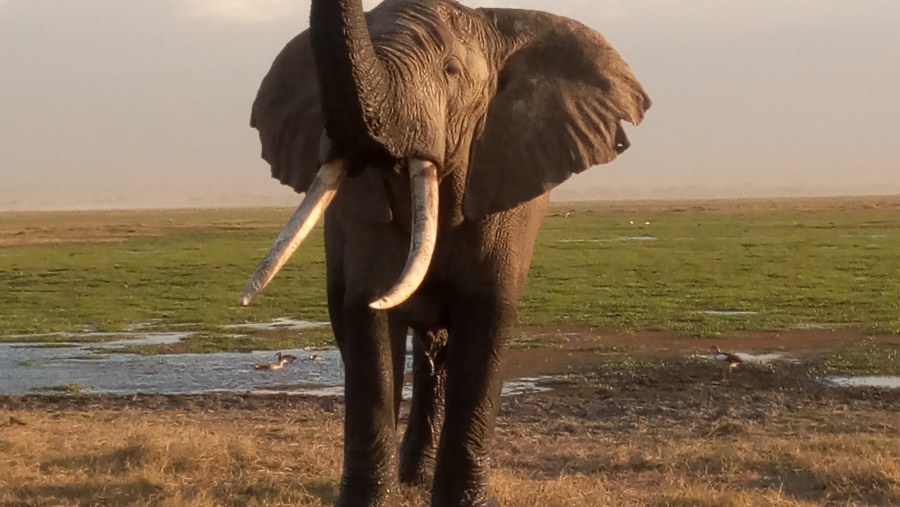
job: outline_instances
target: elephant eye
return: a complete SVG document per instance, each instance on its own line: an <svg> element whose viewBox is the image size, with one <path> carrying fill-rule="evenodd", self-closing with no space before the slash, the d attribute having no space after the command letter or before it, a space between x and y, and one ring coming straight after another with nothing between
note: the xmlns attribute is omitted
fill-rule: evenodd
<svg viewBox="0 0 900 507"><path fill-rule="evenodd" d="M457 61L451 60L445 64L444 71L447 76L454 77L460 75L461 71L460 65Z"/></svg>

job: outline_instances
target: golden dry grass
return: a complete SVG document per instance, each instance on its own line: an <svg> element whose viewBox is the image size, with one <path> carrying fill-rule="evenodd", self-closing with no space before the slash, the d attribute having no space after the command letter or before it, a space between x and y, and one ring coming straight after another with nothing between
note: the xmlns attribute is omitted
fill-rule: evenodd
<svg viewBox="0 0 900 507"><path fill-rule="evenodd" d="M839 391L796 380L796 372L778 373L744 370L725 386L710 383L704 372L679 369L640 373L587 376L558 387L555 392L505 399L498 424L491 489L504 506L741 506L900 505L900 395L883 391ZM205 506L281 505L324 506L334 504L340 469L342 406L340 402L291 398L242 397L237 401L212 396L198 397L91 398L0 400L0 506L112 505ZM395 504L399 507L427 505L426 492L403 488Z"/></svg>

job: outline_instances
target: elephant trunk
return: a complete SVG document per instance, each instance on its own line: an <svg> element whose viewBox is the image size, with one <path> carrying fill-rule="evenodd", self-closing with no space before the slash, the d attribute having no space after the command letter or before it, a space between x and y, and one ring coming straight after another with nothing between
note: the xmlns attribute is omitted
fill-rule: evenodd
<svg viewBox="0 0 900 507"><path fill-rule="evenodd" d="M240 306L248 306L252 300L275 276L308 235L332 200L347 172L346 160L340 159L322 167L310 186L303 200L288 223L279 234L272 248L245 285L239 299Z"/></svg>
<svg viewBox="0 0 900 507"><path fill-rule="evenodd" d="M392 130L385 123L384 105L389 102L391 90L389 74L376 54L370 35L361 0L312 0L310 26L311 43L319 77L326 131L331 139L344 148L352 147L381 148L396 158L402 158L397 147L386 134Z"/></svg>
<svg viewBox="0 0 900 507"><path fill-rule="evenodd" d="M413 204L412 229L409 254L402 273L392 289L381 298L370 304L371 309L382 310L392 308L404 302L416 291L423 281L428 271L436 244L438 225L438 169L432 162L416 159L410 161L409 170Z"/></svg>

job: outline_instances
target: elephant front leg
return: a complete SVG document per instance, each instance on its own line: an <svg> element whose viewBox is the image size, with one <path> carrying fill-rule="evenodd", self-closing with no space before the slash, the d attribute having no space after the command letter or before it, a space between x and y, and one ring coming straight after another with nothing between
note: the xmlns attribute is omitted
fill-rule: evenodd
<svg viewBox="0 0 900 507"><path fill-rule="evenodd" d="M376 312L368 307L369 298L360 298L354 304L344 305L342 319L341 353L345 366L345 394L346 410L344 430L344 465L339 497L336 506L341 507L366 507L391 505L389 497L395 488L395 444L396 427L394 407L393 364L387 312Z"/></svg>
<svg viewBox="0 0 900 507"><path fill-rule="evenodd" d="M415 331L413 341L413 395L408 424L401 446L400 469L400 481L407 484L425 487L430 486L434 466L444 398L444 386L446 378L446 348L447 334L446 330L433 330L426 332Z"/></svg>
<svg viewBox="0 0 900 507"><path fill-rule="evenodd" d="M499 371L502 351L515 314L514 308L504 305L500 299L490 295L480 297L468 295L454 306L449 334L446 394L446 410L436 465L432 498L432 507L478 507L499 505L488 493L489 455L498 408L502 381Z"/></svg>

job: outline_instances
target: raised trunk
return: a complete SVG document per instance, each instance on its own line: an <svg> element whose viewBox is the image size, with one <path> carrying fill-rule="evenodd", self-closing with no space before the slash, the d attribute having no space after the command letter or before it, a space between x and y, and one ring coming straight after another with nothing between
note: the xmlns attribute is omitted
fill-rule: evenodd
<svg viewBox="0 0 900 507"><path fill-rule="evenodd" d="M388 102L391 88L389 77L373 47L361 0L312 0L310 22L311 42L319 76L326 131L340 150L366 150L380 147L399 159L402 155L385 135L389 130L385 124L384 107Z"/></svg>

